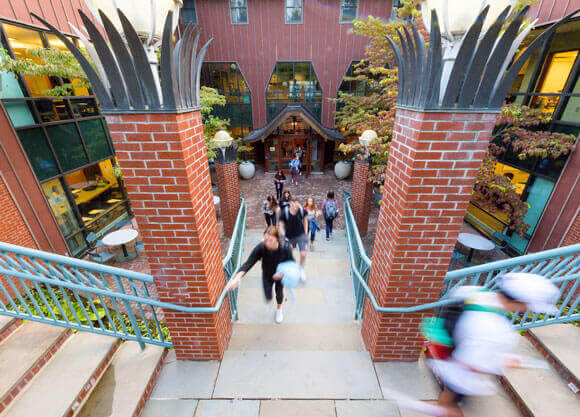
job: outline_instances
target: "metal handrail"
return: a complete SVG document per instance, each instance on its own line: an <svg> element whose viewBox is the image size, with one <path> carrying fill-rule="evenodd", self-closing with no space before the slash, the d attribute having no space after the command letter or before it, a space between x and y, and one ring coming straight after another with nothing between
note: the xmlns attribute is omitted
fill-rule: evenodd
<svg viewBox="0 0 580 417"><path fill-rule="evenodd" d="M580 320L580 312L575 312L580 302L580 244L545 251L448 272L444 280L440 301L407 307L384 307L379 305L368 283L371 266L371 261L366 255L354 218L350 204L350 197L347 195L344 207L348 251L355 296L355 318L362 320L367 297L377 312L384 313L409 313L437 308L455 302L445 298L450 291L461 285L481 285L492 289L496 287L498 277L508 272L527 272L543 275L559 286L558 309L557 313L551 316L528 312L511 314L512 324L518 329L523 329L551 324Z"/></svg>
<svg viewBox="0 0 580 417"><path fill-rule="evenodd" d="M161 312L159 308L189 313L217 313L228 295L232 319L237 319L237 291L228 292L224 289L213 307L189 307L160 301L155 297L156 291L153 277L150 275L0 242L0 295L0 315L14 317L34 321L136 341L144 348L145 343L163 346L172 347L172 343L163 335L165 330L157 317ZM222 263L226 284L240 268L245 234L246 212L245 200L241 198L241 204L227 254Z"/></svg>

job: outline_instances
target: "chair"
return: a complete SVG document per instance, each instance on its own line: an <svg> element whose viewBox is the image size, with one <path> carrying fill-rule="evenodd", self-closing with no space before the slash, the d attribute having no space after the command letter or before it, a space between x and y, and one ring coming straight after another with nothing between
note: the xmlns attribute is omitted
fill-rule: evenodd
<svg viewBox="0 0 580 417"><path fill-rule="evenodd" d="M93 249L106 246L101 242L103 241L99 240L98 241L97 235L93 232L92 232L87 235L86 240L89 245L90 249Z"/></svg>
<svg viewBox="0 0 580 417"><path fill-rule="evenodd" d="M467 263L467 259L466 255L460 253L456 250L455 249L452 255L451 262L449 266L449 268L453 267L453 266L455 262L459 262L461 264L466 267L471 265L468 261Z"/></svg>
<svg viewBox="0 0 580 417"><path fill-rule="evenodd" d="M105 251L99 252L93 252L89 251L88 253L91 261L94 261L100 263L105 263L107 262L115 256Z"/></svg>
<svg viewBox="0 0 580 417"><path fill-rule="evenodd" d="M144 251L144 243L141 241L137 241L135 245L135 248L138 252L143 251Z"/></svg>
<svg viewBox="0 0 580 417"><path fill-rule="evenodd" d="M494 231L492 234L492 239L491 239L494 244L494 250L501 249L505 249L507 246L510 239L510 237L498 231ZM502 244L498 244L497 241L504 243Z"/></svg>

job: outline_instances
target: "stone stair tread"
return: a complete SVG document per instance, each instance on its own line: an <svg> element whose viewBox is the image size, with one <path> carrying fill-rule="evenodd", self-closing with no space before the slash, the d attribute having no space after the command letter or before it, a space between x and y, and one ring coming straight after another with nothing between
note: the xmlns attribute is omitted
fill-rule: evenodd
<svg viewBox="0 0 580 417"><path fill-rule="evenodd" d="M20 326L5 340L0 345L0 382L0 398L3 398L18 382L34 364L38 362L44 355L67 331L65 328L29 321Z"/></svg>
<svg viewBox="0 0 580 417"><path fill-rule="evenodd" d="M34 417L61 417L66 413L95 371L110 351L118 343L117 339L111 337L89 333L79 333L70 337L61 348L28 385L24 391L17 397L8 409L1 416Z"/></svg>
<svg viewBox="0 0 580 417"><path fill-rule="evenodd" d="M143 351L137 342L124 342L115 354L109 367L77 416L84 417L133 416L138 406L142 396L157 366L163 355L165 348L156 346L148 345Z"/></svg>
<svg viewBox="0 0 580 417"><path fill-rule="evenodd" d="M578 356L578 346L580 346L580 328L569 324L554 324L556 325L544 326L528 330L532 335L538 339L545 348L577 379L580 380L580 360Z"/></svg>
<svg viewBox="0 0 580 417"><path fill-rule="evenodd" d="M12 323L16 321L17 319L12 317L6 316L0 316L0 334L6 330L6 329L12 325Z"/></svg>
<svg viewBox="0 0 580 417"><path fill-rule="evenodd" d="M552 367L548 370L526 369L510 369L506 371L505 376L506 381L513 389L516 394L535 417L551 417L561 415L580 415L580 398L569 389L566 383ZM527 339L521 337L518 353L527 356L539 359L543 359L541 355Z"/></svg>

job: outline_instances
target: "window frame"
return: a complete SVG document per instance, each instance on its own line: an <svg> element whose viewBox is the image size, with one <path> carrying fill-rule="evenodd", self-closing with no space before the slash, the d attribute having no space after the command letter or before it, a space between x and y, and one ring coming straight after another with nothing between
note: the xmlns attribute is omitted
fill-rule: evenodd
<svg viewBox="0 0 580 417"><path fill-rule="evenodd" d="M359 0L352 0L356 2L355 12L355 17L351 20L344 20L343 8L344 10L345 6L345 3L344 5L345 0L340 0L340 12L339 23L342 24L352 24L354 20L358 19L359 5Z"/></svg>
<svg viewBox="0 0 580 417"><path fill-rule="evenodd" d="M194 20L190 20L186 21L182 20L181 17L182 15L180 10L180 23L186 24L189 23L198 24L198 20L197 9L196 0L184 0L183 5L184 6L189 1L193 6L194 16ZM187 10L191 10L191 8L187 8ZM184 7L182 7L182 11L183 9Z"/></svg>
<svg viewBox="0 0 580 417"><path fill-rule="evenodd" d="M288 0L284 0L284 10L285 24L290 25L296 25L303 24L304 20L304 0L299 0L301 4L300 7L300 22L289 22L288 19L288 9L294 8L294 6L290 7L288 5Z"/></svg>
<svg viewBox="0 0 580 417"><path fill-rule="evenodd" d="M232 25L245 25L249 24L249 9L247 0L243 0L244 2L244 6L233 6L232 4L232 0L229 0L230 21ZM231 12L235 9L245 9L246 11L246 21L244 22L234 22L233 17L233 13Z"/></svg>

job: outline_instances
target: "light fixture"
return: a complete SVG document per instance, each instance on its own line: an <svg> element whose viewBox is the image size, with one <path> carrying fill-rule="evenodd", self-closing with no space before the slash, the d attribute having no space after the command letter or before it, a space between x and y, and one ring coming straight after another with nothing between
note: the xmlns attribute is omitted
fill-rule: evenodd
<svg viewBox="0 0 580 417"><path fill-rule="evenodd" d="M224 130L219 130L214 136L214 141L218 147L222 149L222 151L233 143L233 139L228 132Z"/></svg>
<svg viewBox="0 0 580 417"><path fill-rule="evenodd" d="M364 148L368 148L372 142L376 140L378 137L377 133L373 130L365 130L359 138L359 142Z"/></svg>

